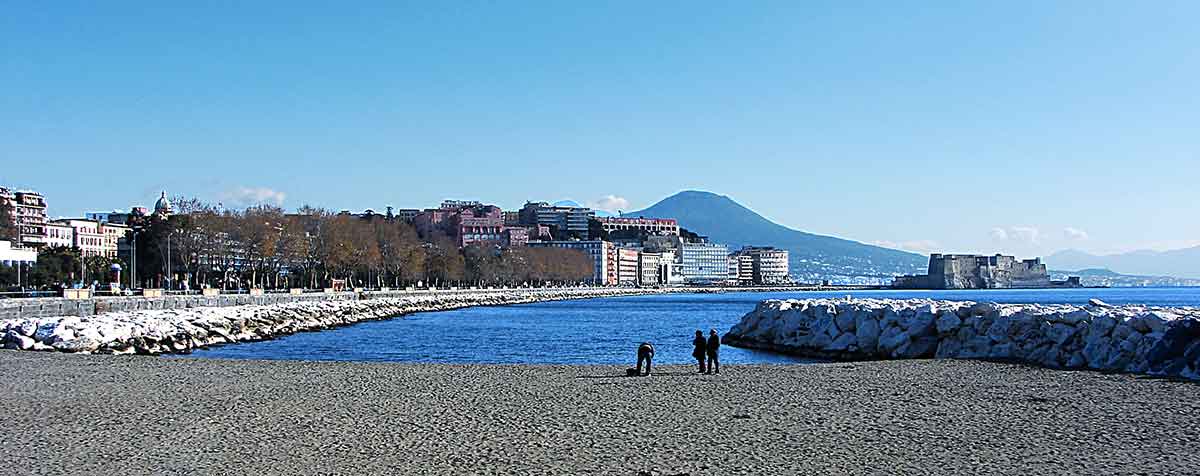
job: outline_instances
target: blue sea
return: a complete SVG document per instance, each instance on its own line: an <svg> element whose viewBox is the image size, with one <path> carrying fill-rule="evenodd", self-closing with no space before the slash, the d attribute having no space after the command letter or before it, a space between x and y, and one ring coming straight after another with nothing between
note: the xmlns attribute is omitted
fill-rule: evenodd
<svg viewBox="0 0 1200 476"><path fill-rule="evenodd" d="M636 346L645 340L655 344L657 352L655 363L692 363L691 343L695 330L715 329L723 335L762 299L833 297L925 298L1016 303L1061 303L1084 304L1092 297L1114 304L1134 304L1200 307L1200 288L1108 288L1104 289L932 291L864 291L656 295L551 302L498 307L480 307L441 312L419 313L395 319L365 322L336 329L290 335L275 340L223 345L197 351L184 357L216 358L457 363L539 364L633 364ZM796 358L766 352L724 347L721 356L725 364L803 362Z"/></svg>

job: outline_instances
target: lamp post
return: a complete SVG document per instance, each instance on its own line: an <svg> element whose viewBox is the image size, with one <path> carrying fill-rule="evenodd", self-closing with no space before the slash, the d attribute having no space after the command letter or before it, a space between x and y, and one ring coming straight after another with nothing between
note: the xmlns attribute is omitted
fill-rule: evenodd
<svg viewBox="0 0 1200 476"><path fill-rule="evenodd" d="M167 289L171 289L173 282L173 277L171 263L171 236L173 235L173 231L168 233L167 242Z"/></svg>
<svg viewBox="0 0 1200 476"><path fill-rule="evenodd" d="M136 240L138 232L137 228L131 228L131 237L132 235L130 255L129 288L132 293L136 286L136 274L137 270L136 261Z"/></svg>

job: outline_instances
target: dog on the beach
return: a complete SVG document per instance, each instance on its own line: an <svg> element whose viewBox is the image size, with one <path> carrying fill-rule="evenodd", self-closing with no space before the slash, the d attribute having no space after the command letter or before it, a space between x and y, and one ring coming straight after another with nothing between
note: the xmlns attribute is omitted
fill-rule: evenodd
<svg viewBox="0 0 1200 476"><path fill-rule="evenodd" d="M626 372L626 376L629 377L636 377L640 375L640 373L638 369L634 368L627 368Z"/></svg>

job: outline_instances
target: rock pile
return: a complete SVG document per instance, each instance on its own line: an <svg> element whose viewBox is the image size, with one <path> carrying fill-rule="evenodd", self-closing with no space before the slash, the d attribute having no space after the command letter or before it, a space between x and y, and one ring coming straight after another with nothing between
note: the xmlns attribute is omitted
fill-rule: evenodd
<svg viewBox="0 0 1200 476"><path fill-rule="evenodd" d="M88 316L66 316L0 320L0 343L7 349L59 351L84 353L147 354L182 352L214 344L268 339L297 332L326 329L366 320L386 318L411 313L437 311L484 305L506 305L534 302L647 293L643 290L583 289L482 291L469 293L438 294L347 300L304 301L269 305L127 311Z"/></svg>
<svg viewBox="0 0 1200 476"><path fill-rule="evenodd" d="M1053 368L1093 369L1181 377L1200 381L1200 309L1129 306L1111 306L1094 299L1087 305L1004 304L923 300L852 299L764 300L723 337L725 343L736 346L774 350L804 356L846 360L930 358L991 359L1021 362Z"/></svg>

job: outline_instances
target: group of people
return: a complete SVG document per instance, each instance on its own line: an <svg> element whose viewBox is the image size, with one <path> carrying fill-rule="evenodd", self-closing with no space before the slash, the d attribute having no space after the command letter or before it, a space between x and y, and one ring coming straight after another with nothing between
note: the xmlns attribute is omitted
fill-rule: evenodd
<svg viewBox="0 0 1200 476"><path fill-rule="evenodd" d="M707 340L701 330L696 330L693 342L694 349L692 355L697 360L699 373L706 374L719 373L719 363L720 337L715 329L711 329ZM650 375L655 346L648 342L644 342L639 345L637 353L637 369L631 369L632 375L642 375L643 364L645 368L645 375Z"/></svg>

